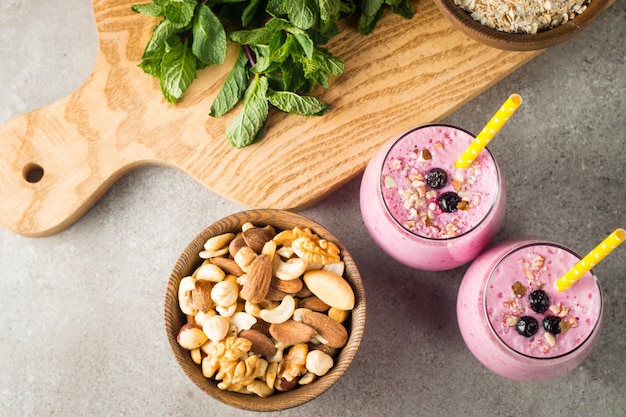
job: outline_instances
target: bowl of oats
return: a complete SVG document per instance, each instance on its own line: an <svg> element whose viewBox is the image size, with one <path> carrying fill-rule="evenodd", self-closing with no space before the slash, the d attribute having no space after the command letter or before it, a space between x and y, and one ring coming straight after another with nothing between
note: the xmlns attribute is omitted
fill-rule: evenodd
<svg viewBox="0 0 626 417"><path fill-rule="evenodd" d="M365 324L365 298L363 284L355 262L343 244L328 229L300 214L280 210L256 209L233 214L219 220L202 231L188 244L173 267L166 290L164 309L166 333L175 358L185 374L203 391L213 398L232 407L252 411L278 411L296 407L314 399L329 389L345 372L359 349Z"/></svg>
<svg viewBox="0 0 626 417"><path fill-rule="evenodd" d="M611 0L465 0L435 0L436 4L444 16L459 30L469 37L488 46L500 49L514 51L528 51L545 49L565 41L579 33L585 28L610 4Z"/></svg>

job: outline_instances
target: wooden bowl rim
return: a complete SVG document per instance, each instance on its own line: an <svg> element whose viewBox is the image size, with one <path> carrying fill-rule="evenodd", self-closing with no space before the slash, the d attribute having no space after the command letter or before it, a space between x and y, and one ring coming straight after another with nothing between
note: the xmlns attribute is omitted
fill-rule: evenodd
<svg viewBox="0 0 626 417"><path fill-rule="evenodd" d="M479 21L475 20L465 11L455 4L453 0L433 0L443 15L459 30L471 38L488 46L509 51L529 51L545 49L558 44L572 37L587 27L609 4L610 0L592 0L585 11L564 23L554 28L534 34L518 34L503 32L483 26Z"/></svg>
<svg viewBox="0 0 626 417"><path fill-rule="evenodd" d="M300 214L281 210L269 209L254 209L232 214L217 221L200 232L186 247L178 259L170 275L166 290L164 308L164 318L167 337L175 357L186 375L201 389L210 396L227 405L249 411L280 411L301 405L316 398L327 390L344 374L357 352L363 336L366 312L365 294L360 274L352 257L343 244L328 230L316 222ZM261 225L270 224L279 229L289 229L295 226L308 227L316 234L339 245L345 265L345 276L354 290L356 301L351 315L349 340L336 358L335 365L327 374L310 384L299 387L293 391L278 393L266 398L220 390L214 380L205 378L202 374L200 366L193 362L188 351L181 348L175 339L181 326L186 320L178 305L177 289L181 279L190 274L201 261L198 254L209 237L237 229L246 222Z"/></svg>

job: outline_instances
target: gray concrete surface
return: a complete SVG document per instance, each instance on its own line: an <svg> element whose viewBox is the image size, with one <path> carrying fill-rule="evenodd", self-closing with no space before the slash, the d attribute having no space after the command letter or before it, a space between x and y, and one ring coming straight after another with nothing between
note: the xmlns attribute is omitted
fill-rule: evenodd
<svg viewBox="0 0 626 417"><path fill-rule="evenodd" d="M244 209L204 188L188 176L168 168L154 167L139 169L119 180L84 217L65 231L47 238L31 239L0 229L0 416L167 415L245 415L204 395L178 368L166 340L162 319L164 286L178 253L199 230L222 216ZM346 243L361 268L368 298L368 323L361 350L343 378L319 399L278 415L309 416L623 416L626 409L626 301L626 246L610 256L595 269L602 281L606 303L605 320L600 341L582 365L564 378L544 383L515 383L491 373L474 359L462 341L455 322L455 296L465 267L444 273L426 273L403 267L384 255L370 239L359 216L358 177L320 203L302 212L325 225ZM626 2L620 0L577 38L550 49L445 119L476 132L510 92L520 92L526 102L490 147L501 164L509 194L506 222L496 241L519 236L549 237L581 252L588 251L614 228L626 226ZM49 1L3 0L0 6L0 123L63 97L81 84L95 59L95 36L90 3L85 0Z"/></svg>

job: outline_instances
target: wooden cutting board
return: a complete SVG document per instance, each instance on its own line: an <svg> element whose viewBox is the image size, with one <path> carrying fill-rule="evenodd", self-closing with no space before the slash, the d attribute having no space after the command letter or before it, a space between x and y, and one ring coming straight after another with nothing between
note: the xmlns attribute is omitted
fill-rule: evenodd
<svg viewBox="0 0 626 417"><path fill-rule="evenodd" d="M316 95L332 105L333 109L326 116L311 118L271 113L265 138L258 144L239 150L231 146L223 133L235 114L216 119L208 117L211 104L236 55L236 48L230 48L227 62L221 66L203 70L186 95L175 107L162 98L157 80L143 73L137 65L156 20L132 13L130 6L138 0L92 0L99 39L98 56L92 73L78 89L64 99L14 119L0 127L0 225L24 236L46 236L63 230L79 219L121 176L138 167L154 164L174 167L187 173L220 195L249 207L298 210L315 203L360 173L377 148L389 138L415 125L441 120L541 52L511 52L489 48L467 38L450 25L431 0L413 0L414 18L407 20L388 12L371 36L358 35L354 22L345 22L342 32L327 47L345 61L345 73L331 80L331 89L317 91Z"/></svg>

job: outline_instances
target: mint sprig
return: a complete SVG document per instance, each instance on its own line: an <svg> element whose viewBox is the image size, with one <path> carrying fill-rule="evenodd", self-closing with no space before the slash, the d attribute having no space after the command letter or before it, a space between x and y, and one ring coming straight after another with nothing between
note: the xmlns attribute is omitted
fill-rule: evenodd
<svg viewBox="0 0 626 417"><path fill-rule="evenodd" d="M330 105L317 98L307 95L316 86L330 88L330 78L344 72L344 62L322 46L339 32L337 23L344 18L358 12L358 30L364 35L372 32L388 6L392 12L410 18L413 13L407 0L358 0L358 5L351 0L154 0L150 3L131 5L132 10L145 16L162 18L155 26L139 63L143 71L159 79L163 97L174 105L185 93L196 78L198 71L208 66L222 64L226 59L227 39L240 45L238 57L223 83L209 111L210 117L220 117L236 109L238 113L226 130L225 134L233 146L239 148L255 143L263 137L270 107L289 114L305 116L320 116L330 111Z"/></svg>

